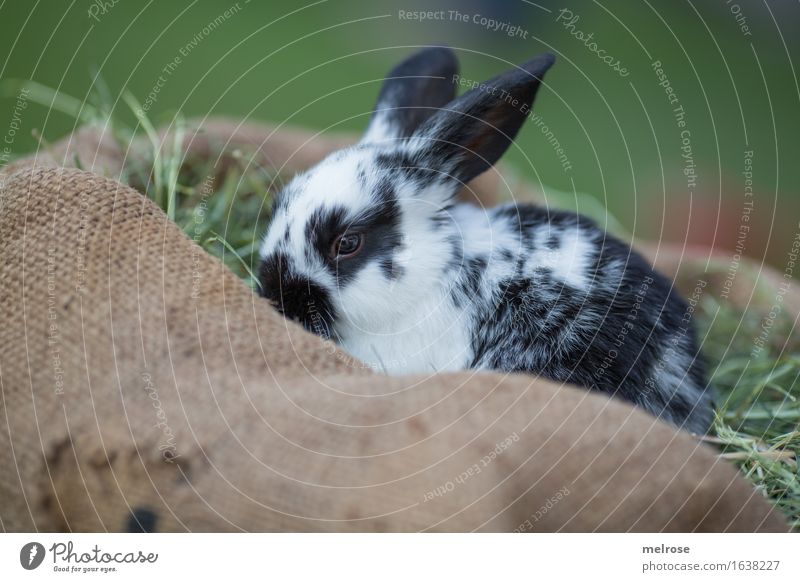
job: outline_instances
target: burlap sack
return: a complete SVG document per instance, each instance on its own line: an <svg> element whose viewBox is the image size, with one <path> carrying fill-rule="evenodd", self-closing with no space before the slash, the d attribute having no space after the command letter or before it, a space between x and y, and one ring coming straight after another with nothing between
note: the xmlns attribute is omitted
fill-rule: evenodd
<svg viewBox="0 0 800 582"><path fill-rule="evenodd" d="M43 155L17 163L0 174L0 385L2 392L0 438L0 523L5 531L307 531L786 531L785 521L727 462L719 460L713 449L638 410L604 396L519 375L459 373L427 377L389 378L376 374L279 316L231 273L192 242L148 198L112 179L137 150L124 151L95 132L80 132ZM190 151L215 155L208 139L222 141L225 150L247 141L272 166L296 169L307 165L340 142L317 139L306 145L307 134L207 122L204 133L186 138ZM490 175L478 189L482 196L497 191ZM92 172L63 167L76 163Z"/></svg>

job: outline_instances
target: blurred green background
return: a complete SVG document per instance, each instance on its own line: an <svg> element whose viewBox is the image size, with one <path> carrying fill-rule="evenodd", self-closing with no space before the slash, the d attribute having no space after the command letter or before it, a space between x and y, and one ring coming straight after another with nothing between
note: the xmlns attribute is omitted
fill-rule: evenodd
<svg viewBox="0 0 800 582"><path fill-rule="evenodd" d="M534 111L552 132L550 138L532 122L526 126L506 160L540 186L553 205L606 208L633 236L735 249L738 236L745 255L767 260L783 271L800 219L800 90L794 64L800 62L800 3L737 0L529 2L525 0L441 2L323 0L311 3L205 0L190 2L51 0L0 3L0 50L2 89L0 132L11 156L33 151L38 145L33 129L50 142L70 132L76 123L69 115L33 102L20 111L15 80L30 79L82 100L93 91L98 72L114 101L127 89L143 103L158 84L162 85L148 113L156 123L169 122L179 110L186 117L217 115L288 123L316 128L362 130L385 72L415 46L445 43L458 50L463 76L480 81L548 49L560 57L539 97ZM681 128L651 63L659 60L685 113L686 128ZM752 151L752 197L745 196L745 151ZM753 203L748 235L741 241L742 210L749 199ZM599 58L594 49L619 61L629 73L624 77ZM681 129L690 131L691 160L682 157ZM424 22L408 18L407 12L445 11ZM683 169L693 163L696 180L692 188ZM555 153L551 139L557 139L570 166ZM119 115L132 117L128 106L118 100ZM497 21L496 30L483 19Z"/></svg>

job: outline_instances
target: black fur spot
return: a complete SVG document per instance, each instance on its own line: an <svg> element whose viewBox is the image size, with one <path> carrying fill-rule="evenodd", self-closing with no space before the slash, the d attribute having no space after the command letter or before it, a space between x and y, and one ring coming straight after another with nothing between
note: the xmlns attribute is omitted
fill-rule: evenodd
<svg viewBox="0 0 800 582"><path fill-rule="evenodd" d="M157 514L149 509L140 507L132 510L132 511L127 521L126 530L129 533L151 533L155 532L158 519Z"/></svg>
<svg viewBox="0 0 800 582"><path fill-rule="evenodd" d="M393 205L396 199L394 186L391 181L384 175L373 188L372 195L376 205Z"/></svg>
<svg viewBox="0 0 800 582"><path fill-rule="evenodd" d="M402 152L392 152L390 153L380 153L375 156L374 163L375 167L383 173L391 174L409 166L411 162L407 155Z"/></svg>
<svg viewBox="0 0 800 582"><path fill-rule="evenodd" d="M395 281L404 275L406 268L400 265L392 259L382 259L379 263L381 269L387 279Z"/></svg>
<svg viewBox="0 0 800 582"><path fill-rule="evenodd" d="M441 230L450 223L451 219L445 211L439 211L430 218L431 222L435 230Z"/></svg>

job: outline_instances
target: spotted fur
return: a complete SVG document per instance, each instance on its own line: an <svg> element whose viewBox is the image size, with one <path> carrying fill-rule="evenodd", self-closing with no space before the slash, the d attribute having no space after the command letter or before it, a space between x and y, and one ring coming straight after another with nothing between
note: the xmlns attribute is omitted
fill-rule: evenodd
<svg viewBox="0 0 800 582"><path fill-rule="evenodd" d="M310 331L332 339L357 358L391 374L480 369L530 373L619 396L672 423L702 434L710 426L712 407L693 330L686 322L687 307L668 281L627 245L612 237L583 216L529 205L508 204L487 210L453 200L460 187L493 165L509 146L527 116L543 76L555 59L547 53L455 99L456 58L449 49L433 48L419 52L393 70L385 82L364 139L358 145L335 153L312 169L294 178L276 198L272 221L263 243L260 276L264 296L288 317L299 321ZM345 233L362 233L364 244L357 256L342 258L330 253L335 238Z"/></svg>

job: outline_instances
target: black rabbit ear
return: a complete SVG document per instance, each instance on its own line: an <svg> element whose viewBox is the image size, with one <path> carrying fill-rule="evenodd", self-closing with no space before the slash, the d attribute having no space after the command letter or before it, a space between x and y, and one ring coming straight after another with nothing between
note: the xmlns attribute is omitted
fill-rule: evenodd
<svg viewBox="0 0 800 582"><path fill-rule="evenodd" d="M417 129L411 143L416 165L445 172L458 181L465 183L489 169L508 149L528 115L544 74L556 60L553 54L545 53L522 65L476 86L430 118Z"/></svg>
<svg viewBox="0 0 800 582"><path fill-rule="evenodd" d="M443 47L431 47L418 52L405 60L391 70L383 84L375 109L362 142L370 142L408 137L418 128L420 124L453 99L456 91L455 78L458 73L458 62L453 50Z"/></svg>

